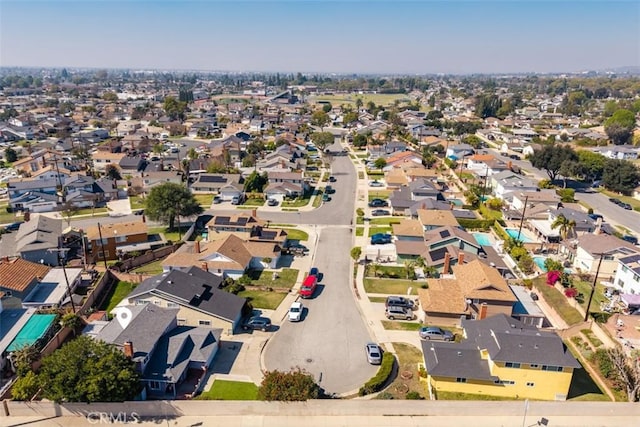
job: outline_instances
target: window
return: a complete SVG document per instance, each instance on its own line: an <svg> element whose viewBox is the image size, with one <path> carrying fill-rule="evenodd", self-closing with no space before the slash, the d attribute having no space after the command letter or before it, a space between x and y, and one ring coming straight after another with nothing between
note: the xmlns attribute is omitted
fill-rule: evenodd
<svg viewBox="0 0 640 427"><path fill-rule="evenodd" d="M100 251L97 256L101 259L110 257L109 256L109 251Z"/></svg>
<svg viewBox="0 0 640 427"><path fill-rule="evenodd" d="M97 239L96 244L98 246L103 246L108 244L108 240L107 238Z"/></svg>
<svg viewBox="0 0 640 427"><path fill-rule="evenodd" d="M515 385L515 381L511 380L495 380L494 382L495 384L506 385Z"/></svg>
<svg viewBox="0 0 640 427"><path fill-rule="evenodd" d="M456 378L456 382L459 383L466 383L467 381L467 379L465 378Z"/></svg>
<svg viewBox="0 0 640 427"><path fill-rule="evenodd" d="M211 324L212 323L208 320L200 320L199 322L199 326L210 326Z"/></svg>
<svg viewBox="0 0 640 427"><path fill-rule="evenodd" d="M543 371L558 372L562 372L563 368L559 366L547 365L543 365L542 368Z"/></svg>
<svg viewBox="0 0 640 427"><path fill-rule="evenodd" d="M115 240L116 240L117 243L122 243L127 241L127 236L116 236Z"/></svg>
<svg viewBox="0 0 640 427"><path fill-rule="evenodd" d="M539 367L539 365L537 364L532 364L531 363L530 368L534 369L538 369Z"/></svg>
<svg viewBox="0 0 640 427"><path fill-rule="evenodd" d="M526 385L528 387L534 387L535 385L535 383L531 382L527 382Z"/></svg>
<svg viewBox="0 0 640 427"><path fill-rule="evenodd" d="M160 382L156 381L149 381L149 387L154 390L160 390L161 388Z"/></svg>
<svg viewBox="0 0 640 427"><path fill-rule="evenodd" d="M521 364L520 363L512 362L506 362L505 365L505 367L510 368L520 368L521 366Z"/></svg>

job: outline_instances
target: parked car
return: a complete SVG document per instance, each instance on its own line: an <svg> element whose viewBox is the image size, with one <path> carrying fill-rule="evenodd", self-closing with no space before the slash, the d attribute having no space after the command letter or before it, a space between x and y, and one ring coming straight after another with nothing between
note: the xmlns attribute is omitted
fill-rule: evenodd
<svg viewBox="0 0 640 427"><path fill-rule="evenodd" d="M378 234L374 234L371 238L371 243L372 245L383 244L387 244L391 243L393 237L389 234L381 233L376 233Z"/></svg>
<svg viewBox="0 0 640 427"><path fill-rule="evenodd" d="M328 202L332 200L330 195L329 197L329 195L325 193L325 194L322 195L322 201L324 202Z"/></svg>
<svg viewBox="0 0 640 427"><path fill-rule="evenodd" d="M521 160L520 156L519 156L515 154L511 154L513 155L509 155L509 158L516 160Z"/></svg>
<svg viewBox="0 0 640 427"><path fill-rule="evenodd" d="M420 338L424 340L434 340L453 341L455 338L454 334L447 330L444 330L438 327L429 327L425 326L425 327L420 328L419 333Z"/></svg>
<svg viewBox="0 0 640 427"><path fill-rule="evenodd" d="M367 343L365 347L366 356L369 363L373 365L377 365L381 364L382 358L382 350L378 344L372 343Z"/></svg>
<svg viewBox="0 0 640 427"><path fill-rule="evenodd" d="M311 298L313 295L317 286L317 276L311 275L305 278L299 292L302 298Z"/></svg>
<svg viewBox="0 0 640 427"><path fill-rule="evenodd" d="M330 185L327 185L325 188L325 194L331 194L335 193L335 189Z"/></svg>
<svg viewBox="0 0 640 427"><path fill-rule="evenodd" d="M639 244L638 243L638 238L634 236L630 235L625 235L621 238L624 240L635 245Z"/></svg>
<svg viewBox="0 0 640 427"><path fill-rule="evenodd" d="M19 221L21 222L15 222L8 225L4 227L4 230L8 232L15 231L17 231L19 228L22 223L23 225L23 221Z"/></svg>
<svg viewBox="0 0 640 427"><path fill-rule="evenodd" d="M615 204L619 205L623 202L622 201L616 198L609 198L609 201Z"/></svg>
<svg viewBox="0 0 640 427"><path fill-rule="evenodd" d="M278 201L277 199L270 198L269 200L268 198L267 205L270 206L277 206L279 202Z"/></svg>
<svg viewBox="0 0 640 427"><path fill-rule="evenodd" d="M415 304L412 300L401 296L388 296L385 302L385 307L394 306L404 307L412 309L414 309Z"/></svg>
<svg viewBox="0 0 640 427"><path fill-rule="evenodd" d="M385 200L376 198L376 199L371 200L368 205L370 207L386 207L388 206L388 202Z"/></svg>
<svg viewBox="0 0 640 427"><path fill-rule="evenodd" d="M136 210L134 213L134 215L138 215L139 216L144 215L145 210L143 209L139 210Z"/></svg>
<svg viewBox="0 0 640 427"><path fill-rule="evenodd" d="M308 276L316 276L318 281L321 281L322 279L323 273L321 273L317 267L312 267L309 272Z"/></svg>
<svg viewBox="0 0 640 427"><path fill-rule="evenodd" d="M372 217L373 216L385 216L390 215L390 212L387 210L380 209L376 209L371 212Z"/></svg>
<svg viewBox="0 0 640 427"><path fill-rule="evenodd" d="M332 175L332 176L329 177L329 182L335 182L337 181L336 177Z"/></svg>
<svg viewBox="0 0 640 427"><path fill-rule="evenodd" d="M296 322L301 320L303 311L304 309L303 305L300 301L296 301L292 303L288 312L288 320L292 322Z"/></svg>
<svg viewBox="0 0 640 427"><path fill-rule="evenodd" d="M240 205L244 202L245 198L244 194L240 194L240 195L233 196L231 203L233 205Z"/></svg>
<svg viewBox="0 0 640 427"><path fill-rule="evenodd" d="M384 185L385 184L379 181L375 180L369 182L369 186L374 187L383 187Z"/></svg>
<svg viewBox="0 0 640 427"><path fill-rule="evenodd" d="M222 198L219 196L214 196L213 200L213 204L220 204L222 202Z"/></svg>
<svg viewBox="0 0 640 427"><path fill-rule="evenodd" d="M592 220L597 221L598 219L603 220L604 220L603 216L599 214L591 213L593 214L588 214L588 215Z"/></svg>
<svg viewBox="0 0 640 427"><path fill-rule="evenodd" d="M260 316L254 316L249 319L243 326L243 330L259 330L266 331L271 328L271 321L269 318Z"/></svg>
<svg viewBox="0 0 640 427"><path fill-rule="evenodd" d="M407 320L414 320L414 314L412 310L406 307L392 306L388 306L385 310L385 316L390 320L400 319Z"/></svg>
<svg viewBox="0 0 640 427"><path fill-rule="evenodd" d="M626 210L631 210L633 209L631 205L627 203L624 203L624 202L619 205L624 208Z"/></svg>

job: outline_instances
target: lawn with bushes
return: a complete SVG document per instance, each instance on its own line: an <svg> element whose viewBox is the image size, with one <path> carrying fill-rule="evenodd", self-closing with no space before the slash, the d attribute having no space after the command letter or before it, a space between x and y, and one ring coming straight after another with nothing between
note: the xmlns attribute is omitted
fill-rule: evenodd
<svg viewBox="0 0 640 427"><path fill-rule="evenodd" d="M217 379L214 382L210 390L204 392L195 399L199 400L258 400L258 386L251 382L231 381Z"/></svg>

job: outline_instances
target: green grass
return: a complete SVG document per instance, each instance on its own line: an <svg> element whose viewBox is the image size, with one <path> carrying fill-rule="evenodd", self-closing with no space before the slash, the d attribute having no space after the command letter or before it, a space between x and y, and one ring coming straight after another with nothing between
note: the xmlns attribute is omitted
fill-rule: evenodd
<svg viewBox="0 0 640 427"><path fill-rule="evenodd" d="M146 274L151 275L162 274L163 270L161 263L162 263L163 259L161 259L139 267L131 271L134 273Z"/></svg>
<svg viewBox="0 0 640 427"><path fill-rule="evenodd" d="M257 286L265 286L279 288L290 288L294 286L298 276L299 270L295 269L285 268L278 272L278 279L273 280L273 270L250 270L247 274L252 280L252 285Z"/></svg>
<svg viewBox="0 0 640 427"><path fill-rule="evenodd" d="M321 206L322 204L322 196L320 193L313 199L312 206L312 207L317 208Z"/></svg>
<svg viewBox="0 0 640 427"><path fill-rule="evenodd" d="M6 206L4 207L0 207L0 224L7 224L15 222L22 220L22 217L18 218L19 217L16 217L14 213L8 213L6 210Z"/></svg>
<svg viewBox="0 0 640 427"><path fill-rule="evenodd" d="M362 179L361 180L365 178L364 173L365 172L359 171L358 174L358 179Z"/></svg>
<svg viewBox="0 0 640 427"><path fill-rule="evenodd" d="M422 327L421 323L414 322L398 321L392 321L382 320L382 324L385 330L393 330L414 331L418 331Z"/></svg>
<svg viewBox="0 0 640 427"><path fill-rule="evenodd" d="M355 234L356 237L360 237L364 235L364 227L356 227Z"/></svg>
<svg viewBox="0 0 640 427"><path fill-rule="evenodd" d="M519 400L519 399L507 397L487 395L485 394L473 394L458 392L436 391L437 400L470 400L493 401L510 401Z"/></svg>
<svg viewBox="0 0 640 427"><path fill-rule="evenodd" d="M367 154L357 154L356 157L361 159L365 159L369 157L369 155Z"/></svg>
<svg viewBox="0 0 640 427"><path fill-rule="evenodd" d="M328 95L323 95L311 97L308 99L313 102L323 101L327 101L334 105L347 104L355 105L358 98L362 99L363 105L367 105L368 102L374 102L376 105L389 106L393 105L396 100L409 102L410 98L405 94L359 94L354 93L350 94Z"/></svg>
<svg viewBox="0 0 640 427"><path fill-rule="evenodd" d="M198 203L202 206L206 206L208 208L210 207L213 201L214 195L212 194L194 194L194 197Z"/></svg>
<svg viewBox="0 0 640 427"><path fill-rule="evenodd" d="M419 282L401 279L387 279L365 278L364 281L364 288L367 293L387 294L400 295L407 295L407 291L411 286L411 295L417 295L417 290L420 286Z"/></svg>
<svg viewBox="0 0 640 427"><path fill-rule="evenodd" d="M238 296L250 299L250 301L254 308L274 310L277 308L286 296L288 294L283 292L251 290L246 290L239 293Z"/></svg>
<svg viewBox="0 0 640 427"><path fill-rule="evenodd" d="M303 198L299 198L291 200L284 200L282 203L282 207L302 207L306 206L309 202L310 201L310 197L305 197Z"/></svg>
<svg viewBox="0 0 640 427"><path fill-rule="evenodd" d="M377 190L375 191L369 191L368 193L369 201L373 200L374 199L381 199L385 200L388 199L391 193L391 190Z"/></svg>
<svg viewBox="0 0 640 427"><path fill-rule="evenodd" d="M93 208L80 209L76 211L74 211L72 216L87 215L105 216L103 215L107 213L108 213L108 209L106 207L102 208L98 208L92 209Z"/></svg>
<svg viewBox="0 0 640 427"><path fill-rule="evenodd" d="M496 220L500 220L504 217L502 217L502 212L498 210L493 210L489 208L484 205L480 204L479 209L481 216L485 219L491 220L492 219Z"/></svg>
<svg viewBox="0 0 640 427"><path fill-rule="evenodd" d="M372 303L385 303L386 299L386 297L379 297L375 296L377 297L369 297L369 301Z"/></svg>
<svg viewBox="0 0 640 427"><path fill-rule="evenodd" d="M258 386L251 382L230 381L217 379L214 382L210 390L202 393L195 399L200 400L257 400L258 396Z"/></svg>
<svg viewBox="0 0 640 427"><path fill-rule="evenodd" d="M293 228L283 228L288 234L288 239L291 240L307 241L309 237L308 233L302 230L297 229Z"/></svg>
<svg viewBox="0 0 640 427"><path fill-rule="evenodd" d="M361 225L364 224L364 217L362 216L357 216L356 219L356 223L357 225Z"/></svg>
<svg viewBox="0 0 640 427"><path fill-rule="evenodd" d="M145 204L144 199L140 196L131 196L129 197L130 205L131 209L134 210L141 209L145 208Z"/></svg>
<svg viewBox="0 0 640 427"><path fill-rule="evenodd" d="M597 283L592 302L590 307L590 311L600 311L600 306L604 303L608 303L608 299L604 295L605 287L601 283ZM592 289L592 283L578 280L573 281L574 286L583 297L579 300L581 306L586 309L587 302Z"/></svg>
<svg viewBox="0 0 640 427"><path fill-rule="evenodd" d="M191 226L183 226L179 229L181 229L181 233L178 232L178 228L176 227L170 230L168 227L154 227L148 229L148 234L163 234L166 240L171 240L169 241L175 242L179 241L181 236L183 237L186 232Z"/></svg>
<svg viewBox="0 0 640 427"><path fill-rule="evenodd" d="M371 218L369 222L372 225L384 225L399 224L401 221L401 219L392 217L385 217L383 218L377 217L375 218Z"/></svg>
<svg viewBox="0 0 640 427"><path fill-rule="evenodd" d="M248 206L255 207L264 206L265 200L266 199L256 198L247 198L243 204L243 206Z"/></svg>
<svg viewBox="0 0 640 427"><path fill-rule="evenodd" d="M369 230L368 236L370 237L378 233L391 233L392 231L392 227L388 226L388 227L383 226L380 226L376 227L370 227Z"/></svg>
<svg viewBox="0 0 640 427"><path fill-rule="evenodd" d="M137 285L133 283L122 281L120 281L113 285L107 297L101 306L99 310L104 310L108 313L130 293Z"/></svg>
<svg viewBox="0 0 640 427"><path fill-rule="evenodd" d="M569 326L579 323L583 320L582 315L574 308L570 306L565 296L559 291L553 287L546 284L545 282L546 278L542 275L540 278L534 279L533 283L538 292L543 295L545 299L557 312Z"/></svg>

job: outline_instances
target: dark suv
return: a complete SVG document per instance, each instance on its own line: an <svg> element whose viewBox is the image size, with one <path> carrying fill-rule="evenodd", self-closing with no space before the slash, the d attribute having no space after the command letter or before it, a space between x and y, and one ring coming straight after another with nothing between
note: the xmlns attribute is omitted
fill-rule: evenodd
<svg viewBox="0 0 640 427"><path fill-rule="evenodd" d="M258 316L254 316L249 319L243 326L243 330L259 330L266 331L271 328L271 321L269 318Z"/></svg>
<svg viewBox="0 0 640 427"><path fill-rule="evenodd" d="M370 206L368 207L387 207L388 205L388 204L386 200L376 198L376 199L371 200L368 205Z"/></svg>
<svg viewBox="0 0 640 427"><path fill-rule="evenodd" d="M411 300L407 298L399 296L388 296L385 302L385 307L394 306L404 307L412 309L414 309L414 302Z"/></svg>

